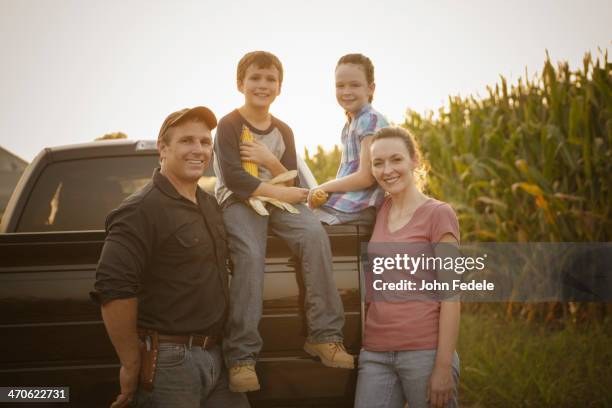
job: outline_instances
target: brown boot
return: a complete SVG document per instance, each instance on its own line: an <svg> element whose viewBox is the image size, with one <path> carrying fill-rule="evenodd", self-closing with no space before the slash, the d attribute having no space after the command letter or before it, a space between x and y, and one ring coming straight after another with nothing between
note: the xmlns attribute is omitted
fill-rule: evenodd
<svg viewBox="0 0 612 408"><path fill-rule="evenodd" d="M230 368L229 373L229 390L233 392L246 392L260 390L260 385L255 370L255 365L250 364L248 365L241 365Z"/></svg>
<svg viewBox="0 0 612 408"><path fill-rule="evenodd" d="M318 343L305 342L304 349L310 355L319 357L324 365L330 367L353 369L354 367L354 357L346 352L346 350L342 342Z"/></svg>

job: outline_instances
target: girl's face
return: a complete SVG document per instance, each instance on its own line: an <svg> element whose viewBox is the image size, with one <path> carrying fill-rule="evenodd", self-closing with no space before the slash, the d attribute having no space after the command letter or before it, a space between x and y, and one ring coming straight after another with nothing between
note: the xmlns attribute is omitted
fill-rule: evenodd
<svg viewBox="0 0 612 408"><path fill-rule="evenodd" d="M336 98L341 107L351 115L357 114L369 101L374 92L375 84L368 84L365 71L363 67L357 64L348 63L338 65L335 72L336 90Z"/></svg>
<svg viewBox="0 0 612 408"><path fill-rule="evenodd" d="M373 175L381 187L387 192L391 194L398 194L413 187L415 183L413 172L417 164L413 161L403 140L399 138L386 138L374 141L371 146L371 155L372 171Z"/></svg>

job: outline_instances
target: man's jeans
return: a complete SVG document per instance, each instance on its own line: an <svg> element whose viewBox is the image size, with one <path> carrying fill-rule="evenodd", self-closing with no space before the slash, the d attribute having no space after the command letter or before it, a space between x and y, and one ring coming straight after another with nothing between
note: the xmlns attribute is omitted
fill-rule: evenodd
<svg viewBox="0 0 612 408"><path fill-rule="evenodd" d="M268 229L287 243L293 254L301 260L301 268L305 289L305 309L309 342L318 343L342 341L342 328L344 324L344 313L342 303L332 274L332 256L328 237L320 222L304 204L295 205L301 214L293 214L270 205L267 206L270 216L261 216L248 206L241 202L236 202L223 209L223 217L228 237L230 254L234 267L230 287L230 301L227 336L224 340L224 353L228 367L250 364L254 364L262 345L262 339L257 329L262 315L262 304L266 248Z"/></svg>
<svg viewBox="0 0 612 408"><path fill-rule="evenodd" d="M361 349L359 360L359 370L356 394L355 408L402 408L407 401L409 408L425 408L429 407L427 400L427 385L435 362L436 350L419 350L388 352L374 352ZM455 387L451 400L447 403L445 407L458 407L459 357L455 351L453 358L452 371Z"/></svg>
<svg viewBox="0 0 612 408"><path fill-rule="evenodd" d="M149 392L139 389L131 406L142 408L225 408L234 407L241 408L250 406L246 396L242 393L229 392L228 385L227 371L223 363L220 346L215 346L206 350L196 346L189 347L183 344L165 343L160 343L157 366L153 391Z"/></svg>

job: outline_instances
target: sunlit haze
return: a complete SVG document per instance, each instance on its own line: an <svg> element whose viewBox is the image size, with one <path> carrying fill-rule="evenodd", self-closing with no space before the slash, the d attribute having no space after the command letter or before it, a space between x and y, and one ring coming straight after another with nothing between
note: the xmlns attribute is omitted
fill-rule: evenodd
<svg viewBox="0 0 612 408"><path fill-rule="evenodd" d="M486 85L495 84L501 74L514 81L528 70L530 76L542 67L547 49L553 61L568 60L571 67L580 67L585 52L612 48L612 2L608 1L380 1L159 1L139 1L0 0L0 145L29 161L44 147L88 141L109 132L122 131L135 139L154 139L165 116L176 109L198 105L209 105L220 118L243 102L235 84L236 64L244 53L259 49L274 52L284 64L285 76L281 94L270 111L293 127L299 154L320 144L327 148L339 143L344 114L334 98L334 69L339 56L357 51L368 55L375 64L376 88L373 105L395 123L400 123L407 108L420 112L441 107L450 95L485 94Z"/></svg>

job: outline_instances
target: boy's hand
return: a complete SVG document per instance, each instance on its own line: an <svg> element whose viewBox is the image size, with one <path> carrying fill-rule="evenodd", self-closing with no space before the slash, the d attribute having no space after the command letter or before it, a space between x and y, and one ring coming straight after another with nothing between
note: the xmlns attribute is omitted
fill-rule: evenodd
<svg viewBox="0 0 612 408"><path fill-rule="evenodd" d="M272 152L267 148L267 146L258 140L255 140L251 142L244 142L240 144L240 152L241 160L246 161L250 161L259 165L269 168L269 164L274 160L276 160L276 158Z"/></svg>
<svg viewBox="0 0 612 408"><path fill-rule="evenodd" d="M279 194L276 198L281 201L283 201L291 204L295 204L303 202L307 199L309 191L310 190L302 188L296 187L282 187Z"/></svg>

